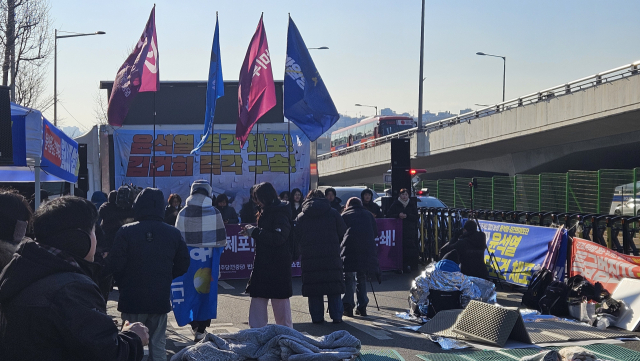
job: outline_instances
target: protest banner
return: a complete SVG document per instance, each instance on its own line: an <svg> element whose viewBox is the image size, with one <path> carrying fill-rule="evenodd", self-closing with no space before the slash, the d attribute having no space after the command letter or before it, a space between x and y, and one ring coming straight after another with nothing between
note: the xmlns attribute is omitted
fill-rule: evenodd
<svg viewBox="0 0 640 361"><path fill-rule="evenodd" d="M225 247L220 260L220 280L237 279L248 279L252 270L255 251L255 241L251 238L239 235L242 225L230 225L225 225L227 236L227 246ZM378 236L376 242L380 267L382 271L402 269L402 221L397 219L376 219L378 231ZM292 276L301 276L301 269L300 260L297 260L292 263Z"/></svg>
<svg viewBox="0 0 640 361"><path fill-rule="evenodd" d="M613 293L619 281L623 278L640 278L640 257L625 255L614 251L590 241L574 237L573 242L571 262L570 276L581 275L586 279L593 284L600 282L607 291Z"/></svg>
<svg viewBox="0 0 640 361"><path fill-rule="evenodd" d="M486 221L479 220L481 227L486 236L487 246L485 253L485 260L491 277L498 277L502 280L515 285L527 286L532 274L546 264L558 275L563 275L566 259L567 235L563 229ZM495 263L491 266L490 252L495 255ZM499 270L499 275L494 272L496 265ZM550 256L554 261L548 260ZM559 236L561 241L556 241Z"/></svg>

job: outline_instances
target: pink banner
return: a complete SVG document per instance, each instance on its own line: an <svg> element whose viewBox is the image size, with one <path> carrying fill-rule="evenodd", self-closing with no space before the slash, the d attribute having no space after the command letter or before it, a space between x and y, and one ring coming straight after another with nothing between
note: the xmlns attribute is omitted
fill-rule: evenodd
<svg viewBox="0 0 640 361"><path fill-rule="evenodd" d="M227 244L221 256L220 265L220 280L237 279L248 279L252 271L255 248L255 241L251 238L238 235L242 226L240 225L226 225L227 240ZM384 271L402 269L402 221L398 219L377 219L378 235L376 242L380 267ZM292 276L301 276L300 259L292 263Z"/></svg>

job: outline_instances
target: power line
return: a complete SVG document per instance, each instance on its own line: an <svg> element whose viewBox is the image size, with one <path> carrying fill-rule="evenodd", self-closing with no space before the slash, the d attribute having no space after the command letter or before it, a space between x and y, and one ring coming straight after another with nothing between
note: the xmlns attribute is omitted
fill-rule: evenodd
<svg viewBox="0 0 640 361"><path fill-rule="evenodd" d="M58 102L62 107L77 123L81 128L81 129L83 132L87 132L88 130L85 125L84 125L75 118L68 110L64 105L62 102L58 101Z"/></svg>

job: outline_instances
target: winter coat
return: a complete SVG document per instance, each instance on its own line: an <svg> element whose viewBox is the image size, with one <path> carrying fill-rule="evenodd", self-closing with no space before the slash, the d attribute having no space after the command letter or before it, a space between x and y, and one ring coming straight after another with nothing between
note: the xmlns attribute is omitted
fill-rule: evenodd
<svg viewBox="0 0 640 361"><path fill-rule="evenodd" d="M206 195L200 194L194 194L187 198L186 205L179 213L176 223L176 227L180 232L186 244L190 246L211 247L225 247L227 243L226 240L226 229L221 214L212 204L212 199Z"/></svg>
<svg viewBox="0 0 640 361"><path fill-rule="evenodd" d="M133 220L134 216L132 209L123 209L116 206L115 202L108 202L101 205L98 212L101 223L100 225L105 235L103 243L97 245L99 252L107 251L108 253L113 245L116 234L123 225Z"/></svg>
<svg viewBox="0 0 640 361"><path fill-rule="evenodd" d="M418 220L419 218L417 206L411 199L406 207L397 199L389 208L387 212L387 218L399 218L399 214L403 213L408 216L402 220L403 228L402 247L403 245L403 263L404 267L411 266L412 268L417 268L418 264Z"/></svg>
<svg viewBox="0 0 640 361"><path fill-rule="evenodd" d="M296 208L295 203L292 201L289 202L290 207L292 212L292 218L294 221L297 217L302 211L302 204L303 202L302 199L300 203L298 203L298 208Z"/></svg>
<svg viewBox="0 0 640 361"><path fill-rule="evenodd" d="M233 224L237 224L239 223L239 219L237 214L234 208L228 205L224 207L216 207L221 214L224 223Z"/></svg>
<svg viewBox="0 0 640 361"><path fill-rule="evenodd" d="M0 360L125 360L130 361L143 359L144 352L140 338L131 331L119 333L111 317L106 314L105 303L100 291L90 276L95 272L93 263L80 259L71 258L63 252L56 256L29 239L18 247L16 256L0 275ZM75 265L62 257L68 257L76 263Z"/></svg>
<svg viewBox="0 0 640 361"><path fill-rule="evenodd" d="M164 201L162 192L156 189L146 188L139 194L133 206L136 222L125 225L118 231L113 247L106 260L108 270L112 272L120 293L118 305L118 311L125 313L140 314L163 314L171 311L170 297L172 279L182 275L188 270L190 259L188 249L178 229L163 222Z"/></svg>
<svg viewBox="0 0 640 361"><path fill-rule="evenodd" d="M290 251L289 237L291 230L291 211L288 203L277 200L274 204L265 207L258 221L258 228L253 231L252 237L255 241L255 252L253 269L245 291L252 297L257 297L271 299L286 299L292 296L291 266L292 258Z"/></svg>
<svg viewBox="0 0 640 361"><path fill-rule="evenodd" d="M476 231L469 233L464 233L453 242L446 243L441 249L439 253L444 255L452 250L457 250L460 263L461 272L466 275L489 280L489 273L484 260L486 245L486 237L484 233L476 230Z"/></svg>
<svg viewBox="0 0 640 361"><path fill-rule="evenodd" d="M182 208L183 207L177 208L176 208L170 205L169 205L165 207L164 218L164 222L172 226L175 226L177 217L179 212Z"/></svg>
<svg viewBox="0 0 640 361"><path fill-rule="evenodd" d="M11 243L0 240L0 271L10 262L16 249L16 245L15 245Z"/></svg>
<svg viewBox="0 0 640 361"><path fill-rule="evenodd" d="M249 200L249 201L243 204L241 209L240 212L240 218L241 223L245 224L246 223L256 223L257 219L256 220L257 206L252 202L254 201Z"/></svg>
<svg viewBox="0 0 640 361"><path fill-rule="evenodd" d="M379 265L375 240L377 233L377 227L375 219L371 213L365 208L359 205L347 207L341 215L346 225L347 229L341 244L341 255L344 267L344 272L364 272L373 277L379 273Z"/></svg>
<svg viewBox="0 0 640 361"><path fill-rule="evenodd" d="M374 201L373 197L373 193L370 189L366 189L361 192L361 196L360 198L362 202L365 209L366 209L373 214L375 218L382 218L383 216L380 206L377 205ZM364 195L368 193L371 197L371 198L369 202L365 202L364 199Z"/></svg>
<svg viewBox="0 0 640 361"><path fill-rule="evenodd" d="M335 209L338 213L340 213L342 212L344 208L341 204L342 200L340 198L336 197L335 197L333 201L330 204L331 208Z"/></svg>
<svg viewBox="0 0 640 361"><path fill-rule="evenodd" d="M340 246L346 231L346 225L339 213L331 207L329 201L323 198L315 198L303 201L302 212L297 218L294 229L295 241L300 245L301 253L302 283L302 295L306 297L325 295L337 295L345 293L345 288L343 278L343 267L340 252Z"/></svg>

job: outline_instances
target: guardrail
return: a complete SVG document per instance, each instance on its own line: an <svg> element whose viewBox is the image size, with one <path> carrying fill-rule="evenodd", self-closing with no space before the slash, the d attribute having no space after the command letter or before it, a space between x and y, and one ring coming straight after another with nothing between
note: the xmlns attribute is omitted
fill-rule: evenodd
<svg viewBox="0 0 640 361"><path fill-rule="evenodd" d="M608 82L635 75L640 74L640 60L635 62L596 74L543 90L477 110L424 125L422 131L429 132L446 127L451 126L483 117L522 106L536 103L542 101L546 101L558 96L571 94L573 92L602 84ZM365 149L389 142L393 139L409 137L418 132L418 127L378 138L344 148L318 156L319 161Z"/></svg>

